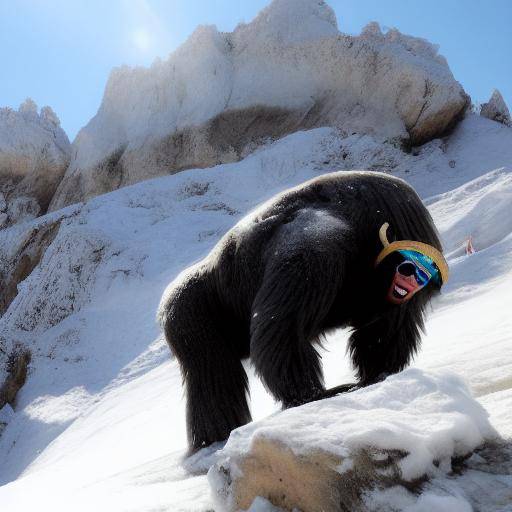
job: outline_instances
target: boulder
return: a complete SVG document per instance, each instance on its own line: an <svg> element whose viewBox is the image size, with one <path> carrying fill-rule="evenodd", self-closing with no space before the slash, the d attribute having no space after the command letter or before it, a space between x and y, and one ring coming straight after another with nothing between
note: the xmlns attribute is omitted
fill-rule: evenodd
<svg viewBox="0 0 512 512"><path fill-rule="evenodd" d="M420 144L444 133L463 115L469 99L435 46L422 39L404 35L394 29L383 34L377 24L369 24L358 37L340 33L333 10L321 0L275 0L250 23L238 25L233 32L224 33L211 26L201 26L165 61L158 60L149 68L120 67L111 73L98 114L79 132L73 146L73 158L51 204L53 210L139 181L196 167L202 168L239 160L263 143L297 131L322 126L335 126L345 133L371 134L395 142Z"/></svg>
<svg viewBox="0 0 512 512"><path fill-rule="evenodd" d="M453 465L468 457L487 440L496 438L496 434L488 421L487 413L470 394L464 383L454 375L425 372L415 369L409 369L378 384L333 398L290 409L233 431L216 464L209 470L208 477L214 494L221 510L235 511L248 509L257 497L266 499L273 505L285 510L337 512L367 510L364 495L376 489L383 491L400 486L410 493L420 492L422 486L430 477L450 472Z"/></svg>

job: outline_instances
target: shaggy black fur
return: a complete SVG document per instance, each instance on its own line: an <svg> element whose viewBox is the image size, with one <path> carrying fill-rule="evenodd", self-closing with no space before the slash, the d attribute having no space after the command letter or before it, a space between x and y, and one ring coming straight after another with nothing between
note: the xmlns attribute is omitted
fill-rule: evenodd
<svg viewBox="0 0 512 512"><path fill-rule="evenodd" d="M371 384L406 367L419 347L425 307L437 288L431 283L401 306L388 303L385 297L400 256L396 253L389 256L375 269L374 262L382 247L378 233L383 222L390 222L389 239L412 239L430 244L441 250L440 242L430 215L413 189L402 180L384 174L360 171L326 174L280 194L241 221L223 237L209 255L172 282L162 299L159 314L168 343L180 363L187 396L187 424L191 452L228 437L231 430L252 420L247 403L248 383L241 359L249 357L269 391L287 408L345 391L349 385L325 391L320 360L315 345L327 330L345 326L353 327L348 348L362 386Z"/></svg>

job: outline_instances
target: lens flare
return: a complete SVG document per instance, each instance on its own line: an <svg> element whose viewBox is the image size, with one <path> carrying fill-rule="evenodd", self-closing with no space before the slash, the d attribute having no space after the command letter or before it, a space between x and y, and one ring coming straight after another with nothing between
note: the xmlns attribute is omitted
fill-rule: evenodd
<svg viewBox="0 0 512 512"><path fill-rule="evenodd" d="M138 50L144 51L148 50L152 44L151 38L147 30L143 28L139 28L133 33L132 38L133 43Z"/></svg>

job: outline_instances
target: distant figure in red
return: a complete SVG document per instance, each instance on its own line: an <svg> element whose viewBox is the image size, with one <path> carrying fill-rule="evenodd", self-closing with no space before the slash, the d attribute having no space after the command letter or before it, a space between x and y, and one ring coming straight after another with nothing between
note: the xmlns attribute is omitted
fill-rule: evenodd
<svg viewBox="0 0 512 512"><path fill-rule="evenodd" d="M472 236L470 235L467 241L466 248L466 255L468 255L468 256L475 253L476 252L472 243Z"/></svg>

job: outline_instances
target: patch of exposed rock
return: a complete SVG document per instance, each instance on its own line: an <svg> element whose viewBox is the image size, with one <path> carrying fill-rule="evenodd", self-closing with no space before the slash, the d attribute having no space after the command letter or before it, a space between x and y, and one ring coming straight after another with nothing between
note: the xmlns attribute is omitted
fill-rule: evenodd
<svg viewBox="0 0 512 512"><path fill-rule="evenodd" d="M489 101L481 106L480 115L487 118L501 123L509 127L512 127L512 119L508 108L500 92L496 88L493 92Z"/></svg>
<svg viewBox="0 0 512 512"><path fill-rule="evenodd" d="M8 339L7 347L13 344L12 331L29 332L42 332L51 327L56 325L72 313L77 312L88 299L88 293L95 280L95 271L103 257L109 242L101 233L90 233L85 225L75 230L66 229L62 232L61 225L73 223L72 218L80 214L80 206L64 209L54 214L49 214L31 222L12 227L2 233L3 247L0 247L0 280L0 297L1 301L0 320L0 343L4 336Z"/></svg>
<svg viewBox="0 0 512 512"><path fill-rule="evenodd" d="M18 392L25 383L29 364L31 359L31 355L29 351L21 348L18 348L9 354L6 365L7 366L6 370L7 376L5 380L0 386L0 410L7 404L14 406ZM0 428L0 435L1 433L1 426Z"/></svg>
<svg viewBox="0 0 512 512"><path fill-rule="evenodd" d="M0 108L0 229L24 220L30 219L45 213L70 161L71 146L66 135L60 126L59 120L50 107L43 107L39 113L35 103L28 98L17 111L7 108Z"/></svg>
<svg viewBox="0 0 512 512"><path fill-rule="evenodd" d="M402 487L402 492L414 501L414 496L421 493L423 485L432 477L439 478L463 467L462 462L486 441L494 438L495 434L482 407L473 399L464 384L454 376L428 373L410 369L371 387L283 412L233 431L217 462L209 471L208 477L220 509L230 511L247 510L257 498L263 498L276 507L289 511L316 512L373 511L365 497L369 493Z"/></svg>
<svg viewBox="0 0 512 512"><path fill-rule="evenodd" d="M57 218L47 222L37 223L34 225L28 225L26 229L16 230L15 236L9 238L9 244L4 247L0 248L0 317L2 316L18 293L18 285L29 276L32 271L40 262L47 248L54 239L58 231L61 219Z"/></svg>
<svg viewBox="0 0 512 512"><path fill-rule="evenodd" d="M109 79L101 106L96 116L80 131L73 145L73 159L51 204L53 209L143 180L196 167L207 167L239 160L264 142L300 130L323 126L337 126L347 133L369 134L409 144L420 144L444 133L462 116L468 104L468 97L453 76L444 58L437 53L437 47L422 39L404 35L393 29L383 34L376 23L368 25L358 37L339 33L334 13L324 2L316 0L275 0L249 24L241 24L232 33L220 33L215 27L202 26L165 61L157 61L149 69L124 67L114 70Z"/></svg>

